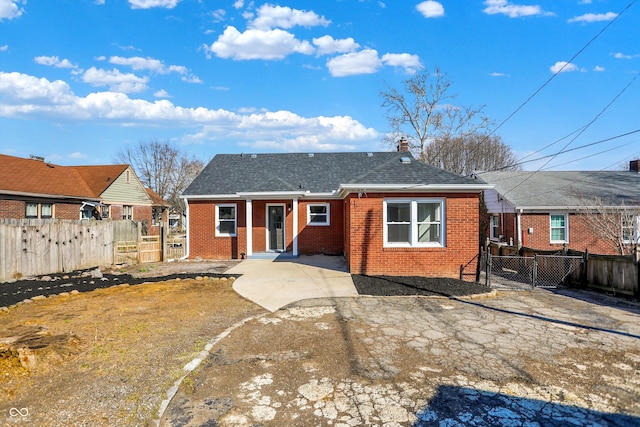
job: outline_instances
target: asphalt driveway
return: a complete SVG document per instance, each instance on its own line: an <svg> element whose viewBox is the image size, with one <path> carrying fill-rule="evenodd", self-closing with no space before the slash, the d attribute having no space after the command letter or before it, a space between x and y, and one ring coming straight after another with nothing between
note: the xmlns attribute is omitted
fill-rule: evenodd
<svg viewBox="0 0 640 427"><path fill-rule="evenodd" d="M550 425L631 426L640 424L640 306L600 295L573 291L526 291L504 293L488 298L360 297L323 298L303 301L236 325L212 342L200 365L183 380L161 419L161 426L344 426L373 425L383 426Z"/></svg>

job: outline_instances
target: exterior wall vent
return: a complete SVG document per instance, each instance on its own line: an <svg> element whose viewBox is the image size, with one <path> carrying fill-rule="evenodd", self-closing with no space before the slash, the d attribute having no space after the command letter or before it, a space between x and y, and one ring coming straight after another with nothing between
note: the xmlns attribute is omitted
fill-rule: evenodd
<svg viewBox="0 0 640 427"><path fill-rule="evenodd" d="M403 164L409 164L411 163L411 159L410 157L402 156L404 157L400 157L400 162Z"/></svg>

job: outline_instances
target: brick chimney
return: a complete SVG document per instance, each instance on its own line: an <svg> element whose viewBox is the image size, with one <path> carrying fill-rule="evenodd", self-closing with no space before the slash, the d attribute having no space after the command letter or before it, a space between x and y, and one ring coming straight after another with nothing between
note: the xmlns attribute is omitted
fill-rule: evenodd
<svg viewBox="0 0 640 427"><path fill-rule="evenodd" d="M400 152L408 152L409 150L409 144L403 136L399 141L397 150Z"/></svg>
<svg viewBox="0 0 640 427"><path fill-rule="evenodd" d="M639 166L640 168L640 160L631 160L630 163L630 168L629 166L630 171L638 173L640 173Z"/></svg>

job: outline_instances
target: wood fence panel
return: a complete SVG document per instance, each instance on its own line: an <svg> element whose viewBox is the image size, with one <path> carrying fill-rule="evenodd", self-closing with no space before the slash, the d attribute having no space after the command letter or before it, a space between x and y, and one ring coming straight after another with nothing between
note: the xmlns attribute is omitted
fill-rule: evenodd
<svg viewBox="0 0 640 427"><path fill-rule="evenodd" d="M137 233L137 229L129 224L119 226L120 221L70 220L0 219L0 282L28 276L69 272L75 270L111 265L114 261L114 244L115 230L120 227L130 234L132 229Z"/></svg>

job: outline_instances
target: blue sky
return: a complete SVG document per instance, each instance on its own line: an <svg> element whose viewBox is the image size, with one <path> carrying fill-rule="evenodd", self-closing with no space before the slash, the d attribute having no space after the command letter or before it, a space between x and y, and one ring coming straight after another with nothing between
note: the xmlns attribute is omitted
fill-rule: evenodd
<svg viewBox="0 0 640 427"><path fill-rule="evenodd" d="M314 1L170 0L0 0L0 153L23 157L37 155L62 165L112 163L116 152L140 141L167 140L176 143L188 153L206 161L218 153L265 152L378 151L391 149L381 143L388 129L379 93L388 85L398 87L417 70L440 68L453 83L449 93L458 95L453 104L483 106L498 126L576 54L587 47L512 117L495 130L520 158L533 159L567 149L578 148L552 159L545 167L570 170L618 169L632 158L640 157L640 132L617 137L640 129L640 81L634 80L640 70L640 5L634 0L551 0L423 1L333 0ZM547 160L523 164L526 170L541 167Z"/></svg>

